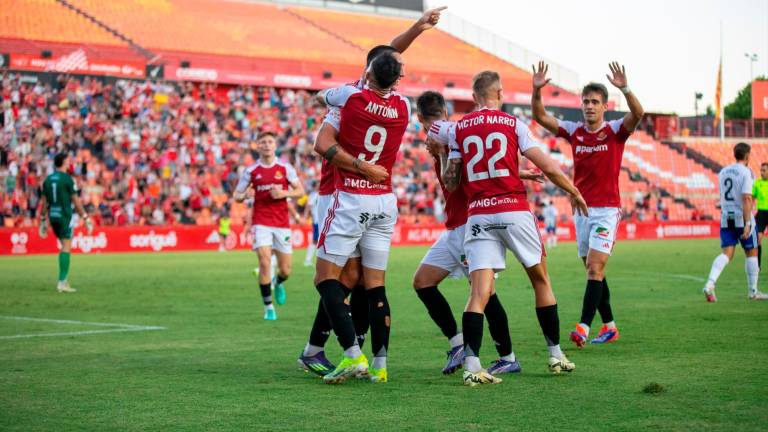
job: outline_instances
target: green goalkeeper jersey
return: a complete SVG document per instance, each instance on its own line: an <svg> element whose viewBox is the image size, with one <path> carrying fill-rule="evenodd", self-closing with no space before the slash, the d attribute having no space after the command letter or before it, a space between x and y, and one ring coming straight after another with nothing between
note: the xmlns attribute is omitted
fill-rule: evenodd
<svg viewBox="0 0 768 432"><path fill-rule="evenodd" d="M69 174L60 171L56 171L44 180L43 187L43 191L48 207L48 215L50 219L70 219L73 213L72 202L72 197L77 191L74 180Z"/></svg>

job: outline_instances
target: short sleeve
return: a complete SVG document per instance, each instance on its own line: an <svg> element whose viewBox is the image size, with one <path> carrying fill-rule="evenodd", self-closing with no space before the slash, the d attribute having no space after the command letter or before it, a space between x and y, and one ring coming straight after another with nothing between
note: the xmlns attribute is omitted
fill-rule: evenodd
<svg viewBox="0 0 768 432"><path fill-rule="evenodd" d="M445 146L449 146L450 142L449 131L450 128L454 123L447 121L440 120L433 123L428 132L427 133L428 137Z"/></svg>
<svg viewBox="0 0 768 432"><path fill-rule="evenodd" d="M562 138L569 139L572 134L576 131L580 125L579 123L575 122L560 120L558 118L558 132L557 136Z"/></svg>
<svg viewBox="0 0 768 432"><path fill-rule="evenodd" d="M72 177L68 177L67 187L67 191L69 195L73 195L77 194L78 190L75 182L73 178Z"/></svg>
<svg viewBox="0 0 768 432"><path fill-rule="evenodd" d="M326 104L331 107L335 107L339 108L343 107L350 96L361 91L357 88L349 85L345 85L343 86L329 89L324 92L324 97Z"/></svg>
<svg viewBox="0 0 768 432"><path fill-rule="evenodd" d="M611 129L620 141L625 141L631 134L631 132L627 130L624 124L624 119L623 118L610 121L608 123Z"/></svg>
<svg viewBox="0 0 768 432"><path fill-rule="evenodd" d="M752 173L748 169L744 171L744 180L741 192L742 195L748 195L752 194L753 186L754 182L752 177Z"/></svg>
<svg viewBox="0 0 768 432"><path fill-rule="evenodd" d="M517 136L518 142L518 146L521 153L523 153L532 148L538 147L537 142L534 137L527 125L522 122L518 121L515 124L515 131Z"/></svg>
<svg viewBox="0 0 768 432"><path fill-rule="evenodd" d="M332 127L339 132L340 129L340 110L334 107L330 107L323 121L325 123Z"/></svg>
<svg viewBox="0 0 768 432"><path fill-rule="evenodd" d="M299 178L296 171L294 167L286 164L285 166L286 172L286 177L289 183L294 184L299 181Z"/></svg>
<svg viewBox="0 0 768 432"><path fill-rule="evenodd" d="M458 142L456 136L456 123L450 123L447 131L448 139L449 152L448 159L461 159L461 154Z"/></svg>
<svg viewBox="0 0 768 432"><path fill-rule="evenodd" d="M238 193L242 193L246 191L251 181L250 175L252 170L250 169L245 169L241 175L236 186L236 190Z"/></svg>

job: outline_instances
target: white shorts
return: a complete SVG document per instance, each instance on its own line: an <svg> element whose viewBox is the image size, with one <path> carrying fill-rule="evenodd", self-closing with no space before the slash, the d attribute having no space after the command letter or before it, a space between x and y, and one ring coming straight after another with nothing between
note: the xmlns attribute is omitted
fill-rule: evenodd
<svg viewBox="0 0 768 432"><path fill-rule="evenodd" d="M318 215L318 223L320 231L322 232L327 215L328 210L333 202L334 194L330 194L328 195L318 195L317 205ZM349 258L358 258L361 256L360 251L358 246L349 256Z"/></svg>
<svg viewBox="0 0 768 432"><path fill-rule="evenodd" d="M621 219L621 212L620 208L608 207L590 207L588 210L588 216L574 215L574 221L579 257L586 257L590 249L607 254L611 254L615 243L616 230Z"/></svg>
<svg viewBox="0 0 768 432"><path fill-rule="evenodd" d="M323 225L318 246L318 257L324 259L342 267L346 264L347 259L355 256L355 252L359 248L362 258L362 266L380 270L386 270L391 241L398 214L396 199L393 194L373 195L354 194L338 191L334 195L333 203L329 209Z"/></svg>
<svg viewBox="0 0 768 432"><path fill-rule="evenodd" d="M444 231L429 250L421 262L422 265L428 265L444 269L450 273L448 277L457 278L463 276L468 277L469 271L468 263L464 249L465 224L454 229Z"/></svg>
<svg viewBox="0 0 768 432"><path fill-rule="evenodd" d="M510 250L524 267L529 268L540 263L545 254L540 235L534 215L528 211L514 211L494 214L471 215L466 225L464 248L469 262L469 273L481 269L492 269L498 272L506 268L506 249Z"/></svg>
<svg viewBox="0 0 768 432"><path fill-rule="evenodd" d="M282 228L259 225L253 225L251 228L252 242L252 248L254 251L261 247L268 246L279 252L288 254L292 253L292 249L291 232L290 228Z"/></svg>

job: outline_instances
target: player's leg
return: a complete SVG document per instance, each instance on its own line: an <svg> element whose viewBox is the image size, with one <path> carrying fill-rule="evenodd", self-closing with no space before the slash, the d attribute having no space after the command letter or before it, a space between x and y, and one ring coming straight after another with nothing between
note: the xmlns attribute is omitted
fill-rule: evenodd
<svg viewBox="0 0 768 432"><path fill-rule="evenodd" d="M721 227L720 232L721 246L722 252L713 260L709 274L703 290L707 302L717 302L715 291L716 283L720 275L733 257L734 253L735 247L739 242L739 238L740 232L735 229L727 227Z"/></svg>
<svg viewBox="0 0 768 432"><path fill-rule="evenodd" d="M342 272L341 281L344 286L349 291L351 313L358 344L362 350L369 328L369 308L368 299L364 285L361 260L359 250L356 250L349 258Z"/></svg>
<svg viewBox="0 0 768 432"><path fill-rule="evenodd" d="M277 317L273 302L272 293L272 285L271 280L270 265L272 254L272 247L267 245L257 247L256 251L259 263L259 286L265 310L264 319L272 321L277 319Z"/></svg>
<svg viewBox="0 0 768 432"><path fill-rule="evenodd" d="M763 293L758 290L758 281L759 271L757 243L757 236L756 231L754 227L752 232L746 239L740 238L741 245L745 252L745 269L748 285L748 299L753 300L768 300L768 294Z"/></svg>
<svg viewBox="0 0 768 432"><path fill-rule="evenodd" d="M63 293L73 293L77 291L70 287L68 281L68 277L70 268L72 231L71 220L67 219L51 219L50 221L53 232L58 239L61 245L58 257L58 265L59 271L57 287L57 291Z"/></svg>
<svg viewBox="0 0 768 432"><path fill-rule="evenodd" d="M484 310L484 315L487 320L490 333L499 357L497 360L493 361L486 371L493 375L497 375L507 373L517 373L521 372L521 367L513 351L511 337L508 324L508 317L504 308L501 303L495 288L495 279L494 286Z"/></svg>
<svg viewBox="0 0 768 432"><path fill-rule="evenodd" d="M304 262L304 266L308 267L312 266L312 263L316 249L316 244L319 237L319 225L313 220L312 228L313 230L311 239L306 250Z"/></svg>
<svg viewBox="0 0 768 432"><path fill-rule="evenodd" d="M364 248L361 252L363 256L363 265L362 269L369 309L371 340L371 347L374 357L369 370L372 382L387 382L388 378L387 371L387 363L391 325L391 313L385 286L385 270L380 267L386 268L387 257L390 251L378 251Z"/></svg>

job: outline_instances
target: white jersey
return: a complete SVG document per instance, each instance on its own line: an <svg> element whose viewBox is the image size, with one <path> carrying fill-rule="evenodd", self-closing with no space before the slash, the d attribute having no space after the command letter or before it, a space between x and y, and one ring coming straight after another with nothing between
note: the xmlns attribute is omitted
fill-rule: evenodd
<svg viewBox="0 0 768 432"><path fill-rule="evenodd" d="M752 195L753 177L751 170L743 164L735 163L723 168L718 175L721 211L721 227L728 227L728 221L733 220L734 226L738 228L744 228L744 213L742 195Z"/></svg>
<svg viewBox="0 0 768 432"><path fill-rule="evenodd" d="M555 226L557 221L558 212L555 206L551 204L544 207L543 212L544 221L547 226Z"/></svg>

